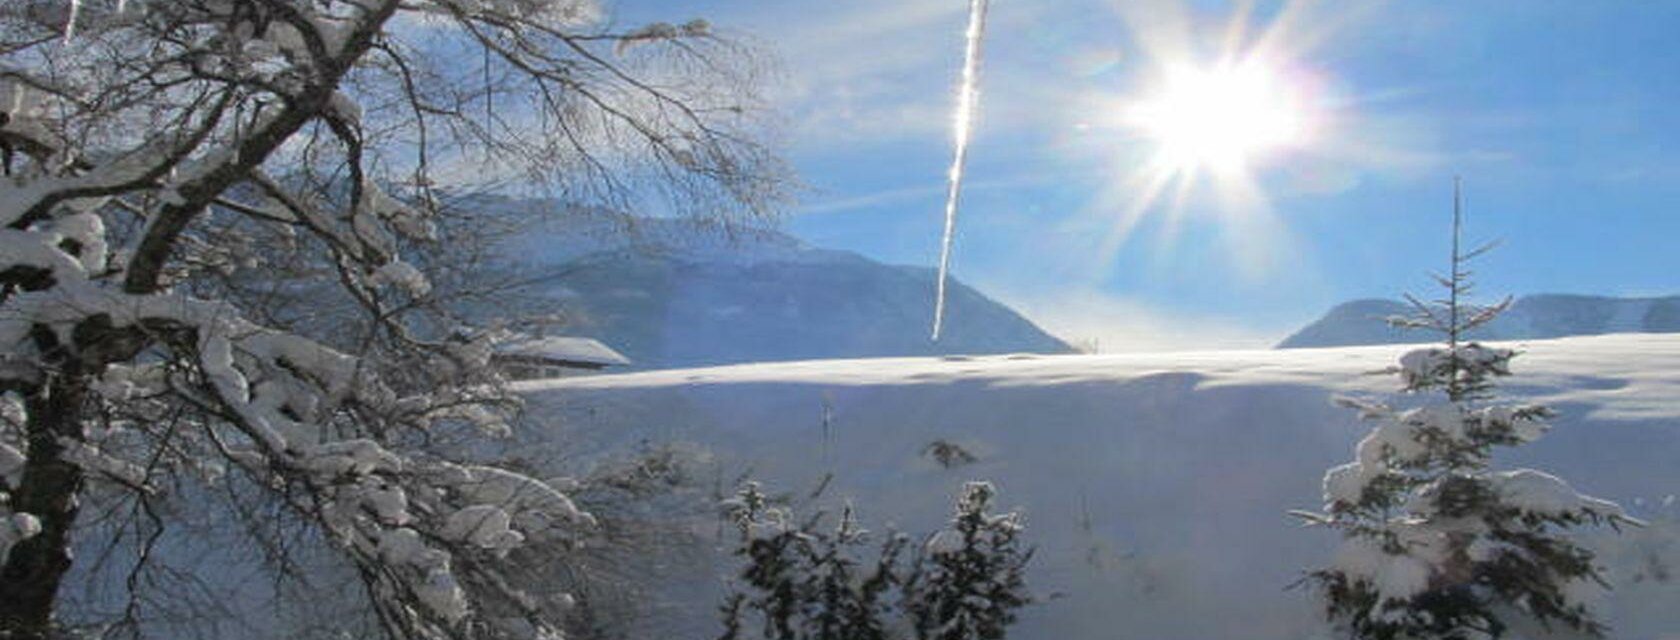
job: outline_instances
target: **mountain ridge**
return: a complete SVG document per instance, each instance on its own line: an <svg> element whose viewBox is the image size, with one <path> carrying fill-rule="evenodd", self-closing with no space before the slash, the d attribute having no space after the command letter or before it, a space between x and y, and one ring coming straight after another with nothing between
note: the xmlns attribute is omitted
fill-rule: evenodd
<svg viewBox="0 0 1680 640"><path fill-rule="evenodd" d="M955 279L949 290L947 324L938 343L929 339L936 273L929 267L885 264L851 251L819 248L776 229L725 224L698 219L637 217L599 210L566 209L557 202L504 200L495 206L548 208L552 214L532 234L517 241L512 250L524 256L544 295L559 301L571 320L562 332L601 340L628 356L636 369L833 358L1017 353L1071 353L1074 349L1007 306Z"/></svg>
<svg viewBox="0 0 1680 640"><path fill-rule="evenodd" d="M1527 295L1515 299L1509 309L1491 322L1469 333L1468 338L1479 340L1520 340L1623 333L1680 333L1680 296L1625 297L1547 293ZM1410 343L1430 340L1429 336L1389 326L1384 319L1398 315L1407 315L1415 311L1410 304L1398 300L1368 298L1349 301L1333 307L1323 316L1276 344L1279 349Z"/></svg>

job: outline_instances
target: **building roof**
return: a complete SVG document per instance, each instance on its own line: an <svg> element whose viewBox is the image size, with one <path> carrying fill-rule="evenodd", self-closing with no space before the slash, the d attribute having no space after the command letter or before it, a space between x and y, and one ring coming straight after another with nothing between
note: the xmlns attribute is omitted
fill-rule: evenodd
<svg viewBox="0 0 1680 640"><path fill-rule="evenodd" d="M497 355L511 357L605 365L628 365L632 362L621 354L595 339L580 337L546 337L517 339L497 345Z"/></svg>

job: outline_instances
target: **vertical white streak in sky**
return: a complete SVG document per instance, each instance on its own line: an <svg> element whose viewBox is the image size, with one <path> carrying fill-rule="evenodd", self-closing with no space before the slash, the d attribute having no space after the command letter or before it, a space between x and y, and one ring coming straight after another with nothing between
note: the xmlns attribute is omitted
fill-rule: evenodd
<svg viewBox="0 0 1680 640"><path fill-rule="evenodd" d="M965 56L954 120L954 152L948 178L948 190L944 213L944 224L936 288L935 309L931 339L937 341L940 337L944 320L949 272L959 197L978 98L977 83L988 0L970 0L970 13L966 36Z"/></svg>

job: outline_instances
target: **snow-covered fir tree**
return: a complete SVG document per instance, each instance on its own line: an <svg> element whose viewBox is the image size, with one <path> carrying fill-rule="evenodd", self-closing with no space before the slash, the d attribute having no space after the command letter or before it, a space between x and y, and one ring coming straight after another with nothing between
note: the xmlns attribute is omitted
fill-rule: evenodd
<svg viewBox="0 0 1680 640"><path fill-rule="evenodd" d="M907 638L948 640L1003 639L1017 609L1029 602L1023 573L1032 553L1022 550L1017 539L1021 528L1018 513L994 514L989 511L996 490L987 482L968 483L957 503L957 514L950 527L929 537L925 546L907 561L904 556L909 537L890 534L875 548L848 505L831 528L822 514L796 525L789 510L772 505L756 484L749 484L725 505L743 537L736 553L747 560L739 578L747 591L732 594L722 607L726 640L761 638L769 640L891 640Z"/></svg>
<svg viewBox="0 0 1680 640"><path fill-rule="evenodd" d="M930 537L905 582L905 605L918 640L997 640L1006 637L1007 628L1015 621L1017 610L1030 602L1023 574L1033 552L1022 548L1017 537L1022 527L1019 513L992 513L996 489L988 482L970 482L963 488L951 526Z"/></svg>
<svg viewBox="0 0 1680 640"><path fill-rule="evenodd" d="M469 456L461 439L504 434L517 403L488 364L498 332L460 325L438 283L451 280L441 256L457 247L449 196L479 185L517 178L544 179L573 203L622 207L644 194L663 194L675 206L760 213L780 180L752 126L751 74L702 21L618 30L594 0L23 0L0 2L0 489L0 637L43 639L71 626L143 636L162 620L212 616L187 602L195 593L155 550L159 539L194 539L169 501L223 503L253 535L247 555L277 583L302 583L289 553L301 542L325 548L363 585L363 616L395 637L553 637L568 598L527 591L511 580L507 555L566 540L593 525L562 483L540 480ZM94 558L115 577L97 592L117 594L82 610L60 606L75 558ZM308 298L288 310L274 304L308 286Z"/></svg>
<svg viewBox="0 0 1680 640"><path fill-rule="evenodd" d="M853 507L849 504L844 507L834 530L828 535L816 539L809 552L811 569L807 577L806 590L814 596L808 604L806 615L806 637L815 640L887 640L889 631L891 604L885 599L898 583L893 571L907 538L897 535L888 536L872 566L866 568L863 561L855 556L867 544L869 532L858 525Z"/></svg>
<svg viewBox="0 0 1680 640"><path fill-rule="evenodd" d="M804 609L805 593L801 547L807 534L792 523L792 515L787 509L773 505L757 483L750 482L741 489L735 498L725 501L724 508L739 530L742 542L735 552L747 561L740 575L742 582L756 592L754 596L736 595L725 605L726 640L752 636L743 636L742 609L748 609L757 613L762 623L762 638L785 640L796 638L800 627L799 617Z"/></svg>
<svg viewBox="0 0 1680 640"><path fill-rule="evenodd" d="M1329 470L1323 480L1325 512L1297 514L1340 531L1344 539L1331 566L1311 572L1306 580L1321 592L1328 618L1341 631L1361 640L1434 639L1464 640L1509 637L1525 629L1562 629L1599 638L1608 629L1587 604L1591 592L1607 586L1591 552L1572 540L1568 530L1579 525L1631 522L1617 504L1576 493L1564 480L1535 469L1494 470L1495 449L1521 445L1542 436L1550 409L1536 404L1498 404L1493 395L1495 379L1509 375L1514 350L1465 341L1465 333L1492 320L1510 301L1482 307L1465 301L1472 288L1467 262L1487 249L1461 252L1462 213L1456 183L1450 273L1437 277L1446 295L1428 302L1410 297L1417 314L1390 320L1397 324L1440 333L1445 344L1406 352L1391 372L1400 376L1403 391L1428 400L1407 409L1357 400L1342 400L1376 426L1357 444L1354 461Z"/></svg>
<svg viewBox="0 0 1680 640"><path fill-rule="evenodd" d="M893 602L889 599L898 585L898 563L907 538L897 535L886 536L874 561L867 566L861 557L870 546L868 532L860 527L850 504L845 507L832 529L823 525L826 518L821 514L796 526L788 509L772 506L756 483L749 483L725 506L741 533L741 544L735 552L748 561L739 577L753 595L735 593L723 608L725 627L724 640L753 637L742 626L748 610L762 622L762 638L781 640L887 640L893 620Z"/></svg>

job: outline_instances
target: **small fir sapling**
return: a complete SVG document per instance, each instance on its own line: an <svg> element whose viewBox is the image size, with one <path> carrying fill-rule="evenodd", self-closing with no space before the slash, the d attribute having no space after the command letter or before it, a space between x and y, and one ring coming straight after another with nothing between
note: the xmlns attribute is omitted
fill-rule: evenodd
<svg viewBox="0 0 1680 640"><path fill-rule="evenodd" d="M1436 277L1446 296L1428 303L1409 296L1416 315L1390 320L1397 325L1435 331L1446 344L1408 351L1389 372L1400 376L1404 393L1431 397L1425 404L1407 409L1351 399L1340 400L1377 426L1357 444L1355 461L1329 470L1323 478L1325 513L1295 512L1299 516L1336 530L1345 538L1331 566L1310 572L1304 580L1323 594L1326 616L1340 630L1359 640L1502 638L1515 627L1563 627L1591 637L1603 637L1608 628L1582 598L1596 587L1608 587L1592 553L1574 542L1566 530L1582 525L1634 523L1616 504L1577 493L1561 479L1535 469L1493 470L1493 449L1517 446L1540 438L1553 411L1543 405L1494 403L1494 380L1508 375L1516 351L1465 341L1465 333L1492 320L1509 305L1509 299L1488 307L1466 303L1472 285L1466 263L1489 248L1460 252L1461 204L1456 183L1450 274Z"/></svg>
<svg viewBox="0 0 1680 640"><path fill-rule="evenodd" d="M962 491L951 526L931 536L905 582L905 606L913 622L917 640L996 640L1006 637L1007 628L1016 621L1016 610L1032 601L1025 588L1024 571L1034 552L1021 548L1018 537L1022 527L1019 513L993 514L990 509L997 490L988 482L969 482Z"/></svg>

